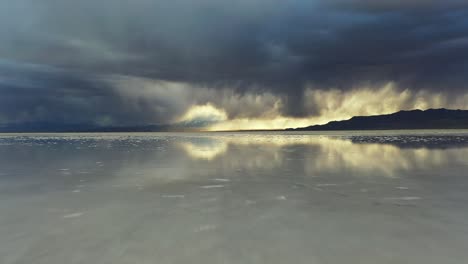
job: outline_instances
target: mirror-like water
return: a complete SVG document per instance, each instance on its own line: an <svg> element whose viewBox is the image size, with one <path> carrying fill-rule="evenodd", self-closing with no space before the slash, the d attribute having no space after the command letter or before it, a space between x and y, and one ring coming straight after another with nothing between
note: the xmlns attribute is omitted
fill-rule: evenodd
<svg viewBox="0 0 468 264"><path fill-rule="evenodd" d="M71 263L360 263L448 263L465 263L468 259L468 135L466 131L387 132L313 133L200 133L196 134L166 133L142 134L26 134L0 135L0 263Z"/></svg>

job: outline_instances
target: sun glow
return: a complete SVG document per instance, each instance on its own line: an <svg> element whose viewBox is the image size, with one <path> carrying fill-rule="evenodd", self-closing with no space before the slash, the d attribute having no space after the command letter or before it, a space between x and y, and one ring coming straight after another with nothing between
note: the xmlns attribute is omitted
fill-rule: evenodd
<svg viewBox="0 0 468 264"><path fill-rule="evenodd" d="M449 98L441 93L426 91L411 91L407 89L398 89L395 84L390 82L377 89L373 87L363 87L346 91L335 89L320 90L309 87L304 90L304 107L311 115L303 117L294 117L284 116L281 112L282 105L280 99L272 100L274 104L264 106L266 115L254 116L229 117L228 110L210 103L203 105L194 105L177 121L182 122L187 122L195 120L204 120L206 124L202 130L209 131L250 130L269 130L302 127L318 124L322 124L336 120L345 120L355 116L377 115L388 114L402 110L437 108L468 108L468 94L461 95L458 99Z"/></svg>
<svg viewBox="0 0 468 264"><path fill-rule="evenodd" d="M216 108L212 104L208 103L209 104L201 105L196 105L191 107L178 121L179 122L187 122L195 120L203 120L211 122L221 122L227 120L227 114L224 110Z"/></svg>

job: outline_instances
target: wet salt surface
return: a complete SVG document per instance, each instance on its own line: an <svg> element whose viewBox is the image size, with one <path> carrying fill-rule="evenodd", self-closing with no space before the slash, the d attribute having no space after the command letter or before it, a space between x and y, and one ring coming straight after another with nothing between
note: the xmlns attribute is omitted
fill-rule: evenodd
<svg viewBox="0 0 468 264"><path fill-rule="evenodd" d="M280 263L466 263L468 259L466 248L468 241L468 158L468 133L464 131L387 131L383 132L316 133L243 133L179 134L175 133L121 134L76 134L0 135L0 263Z"/></svg>

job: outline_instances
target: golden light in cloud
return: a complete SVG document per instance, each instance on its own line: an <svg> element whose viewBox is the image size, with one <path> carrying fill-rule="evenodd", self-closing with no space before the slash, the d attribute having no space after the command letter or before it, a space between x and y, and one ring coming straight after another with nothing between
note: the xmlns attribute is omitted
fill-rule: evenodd
<svg viewBox="0 0 468 264"><path fill-rule="evenodd" d="M286 117L278 115L277 117L261 119L259 118L240 118L236 119L228 120L214 124L206 128L206 130L211 131L218 131L241 130L256 130L279 129L283 129L293 127L303 126L307 126L311 124L310 119L306 118L296 118Z"/></svg>
<svg viewBox="0 0 468 264"><path fill-rule="evenodd" d="M248 117L228 118L227 111L212 104L198 105L192 106L178 121L185 121L203 119L212 123L203 129L207 131L252 130L280 129L302 127L318 124L324 124L330 121L348 119L354 116L359 116L389 114L402 110L437 108L468 108L468 94L461 95L456 99L449 100L447 96L441 93L426 91L411 91L407 89L398 89L394 83L390 82L379 88L373 87L362 87L346 91L335 89L320 90L309 87L304 90L304 108L315 114L301 118L282 116L280 109L281 103L279 98L271 105L264 105L267 115L256 117Z"/></svg>
<svg viewBox="0 0 468 264"><path fill-rule="evenodd" d="M191 107L178 121L179 122L185 122L194 120L199 119L201 119L209 121L214 121L218 122L227 120L227 114L224 110L216 108L212 104L208 103L209 104L201 105L196 105Z"/></svg>

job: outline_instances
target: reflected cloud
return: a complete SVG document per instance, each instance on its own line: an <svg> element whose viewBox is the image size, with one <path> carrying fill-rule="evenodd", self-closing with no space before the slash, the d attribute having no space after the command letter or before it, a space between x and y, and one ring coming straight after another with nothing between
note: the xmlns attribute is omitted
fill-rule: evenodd
<svg viewBox="0 0 468 264"><path fill-rule="evenodd" d="M158 134L148 133L144 134L56 135L48 135L0 137L0 173L7 175L26 175L25 178L17 177L4 177L3 180L31 182L39 186L43 180L51 188L50 181L58 184L63 181L65 173L60 169L66 169L66 175L71 183L70 191L83 184L81 180L128 188L153 187L160 184L175 183L192 183L220 178L233 180L262 182L266 179L276 179L289 182L298 177L304 179L318 177L324 179L330 177L353 178L394 178L430 174L440 170L439 175L446 175L457 169L464 168L468 165L466 158L468 154L468 135L437 135L433 136L421 135L412 136L396 135L331 134L255 133L206 133L182 134L166 133ZM31 166L20 166L19 163L27 159Z"/></svg>
<svg viewBox="0 0 468 264"><path fill-rule="evenodd" d="M206 137L202 140L196 139L189 139L181 144L187 155L194 159L203 159L215 162L223 162L224 166L246 169L259 168L279 168L287 162L295 161L300 163L308 175L328 173L353 172L360 175L376 175L390 177L397 177L403 172L416 169L445 166L451 163L463 163L468 152L468 148L443 148L425 147L420 144L416 147L408 147L402 148L398 144L407 143L404 138L391 144L385 143L366 142L360 139L356 143L353 137L297 135L234 135Z"/></svg>
<svg viewBox="0 0 468 264"><path fill-rule="evenodd" d="M182 147L187 154L191 157L195 159L213 160L215 158L220 155L222 155L226 152L228 147L228 143L217 139L213 139L203 138L202 140L183 142L179 142L178 145Z"/></svg>

